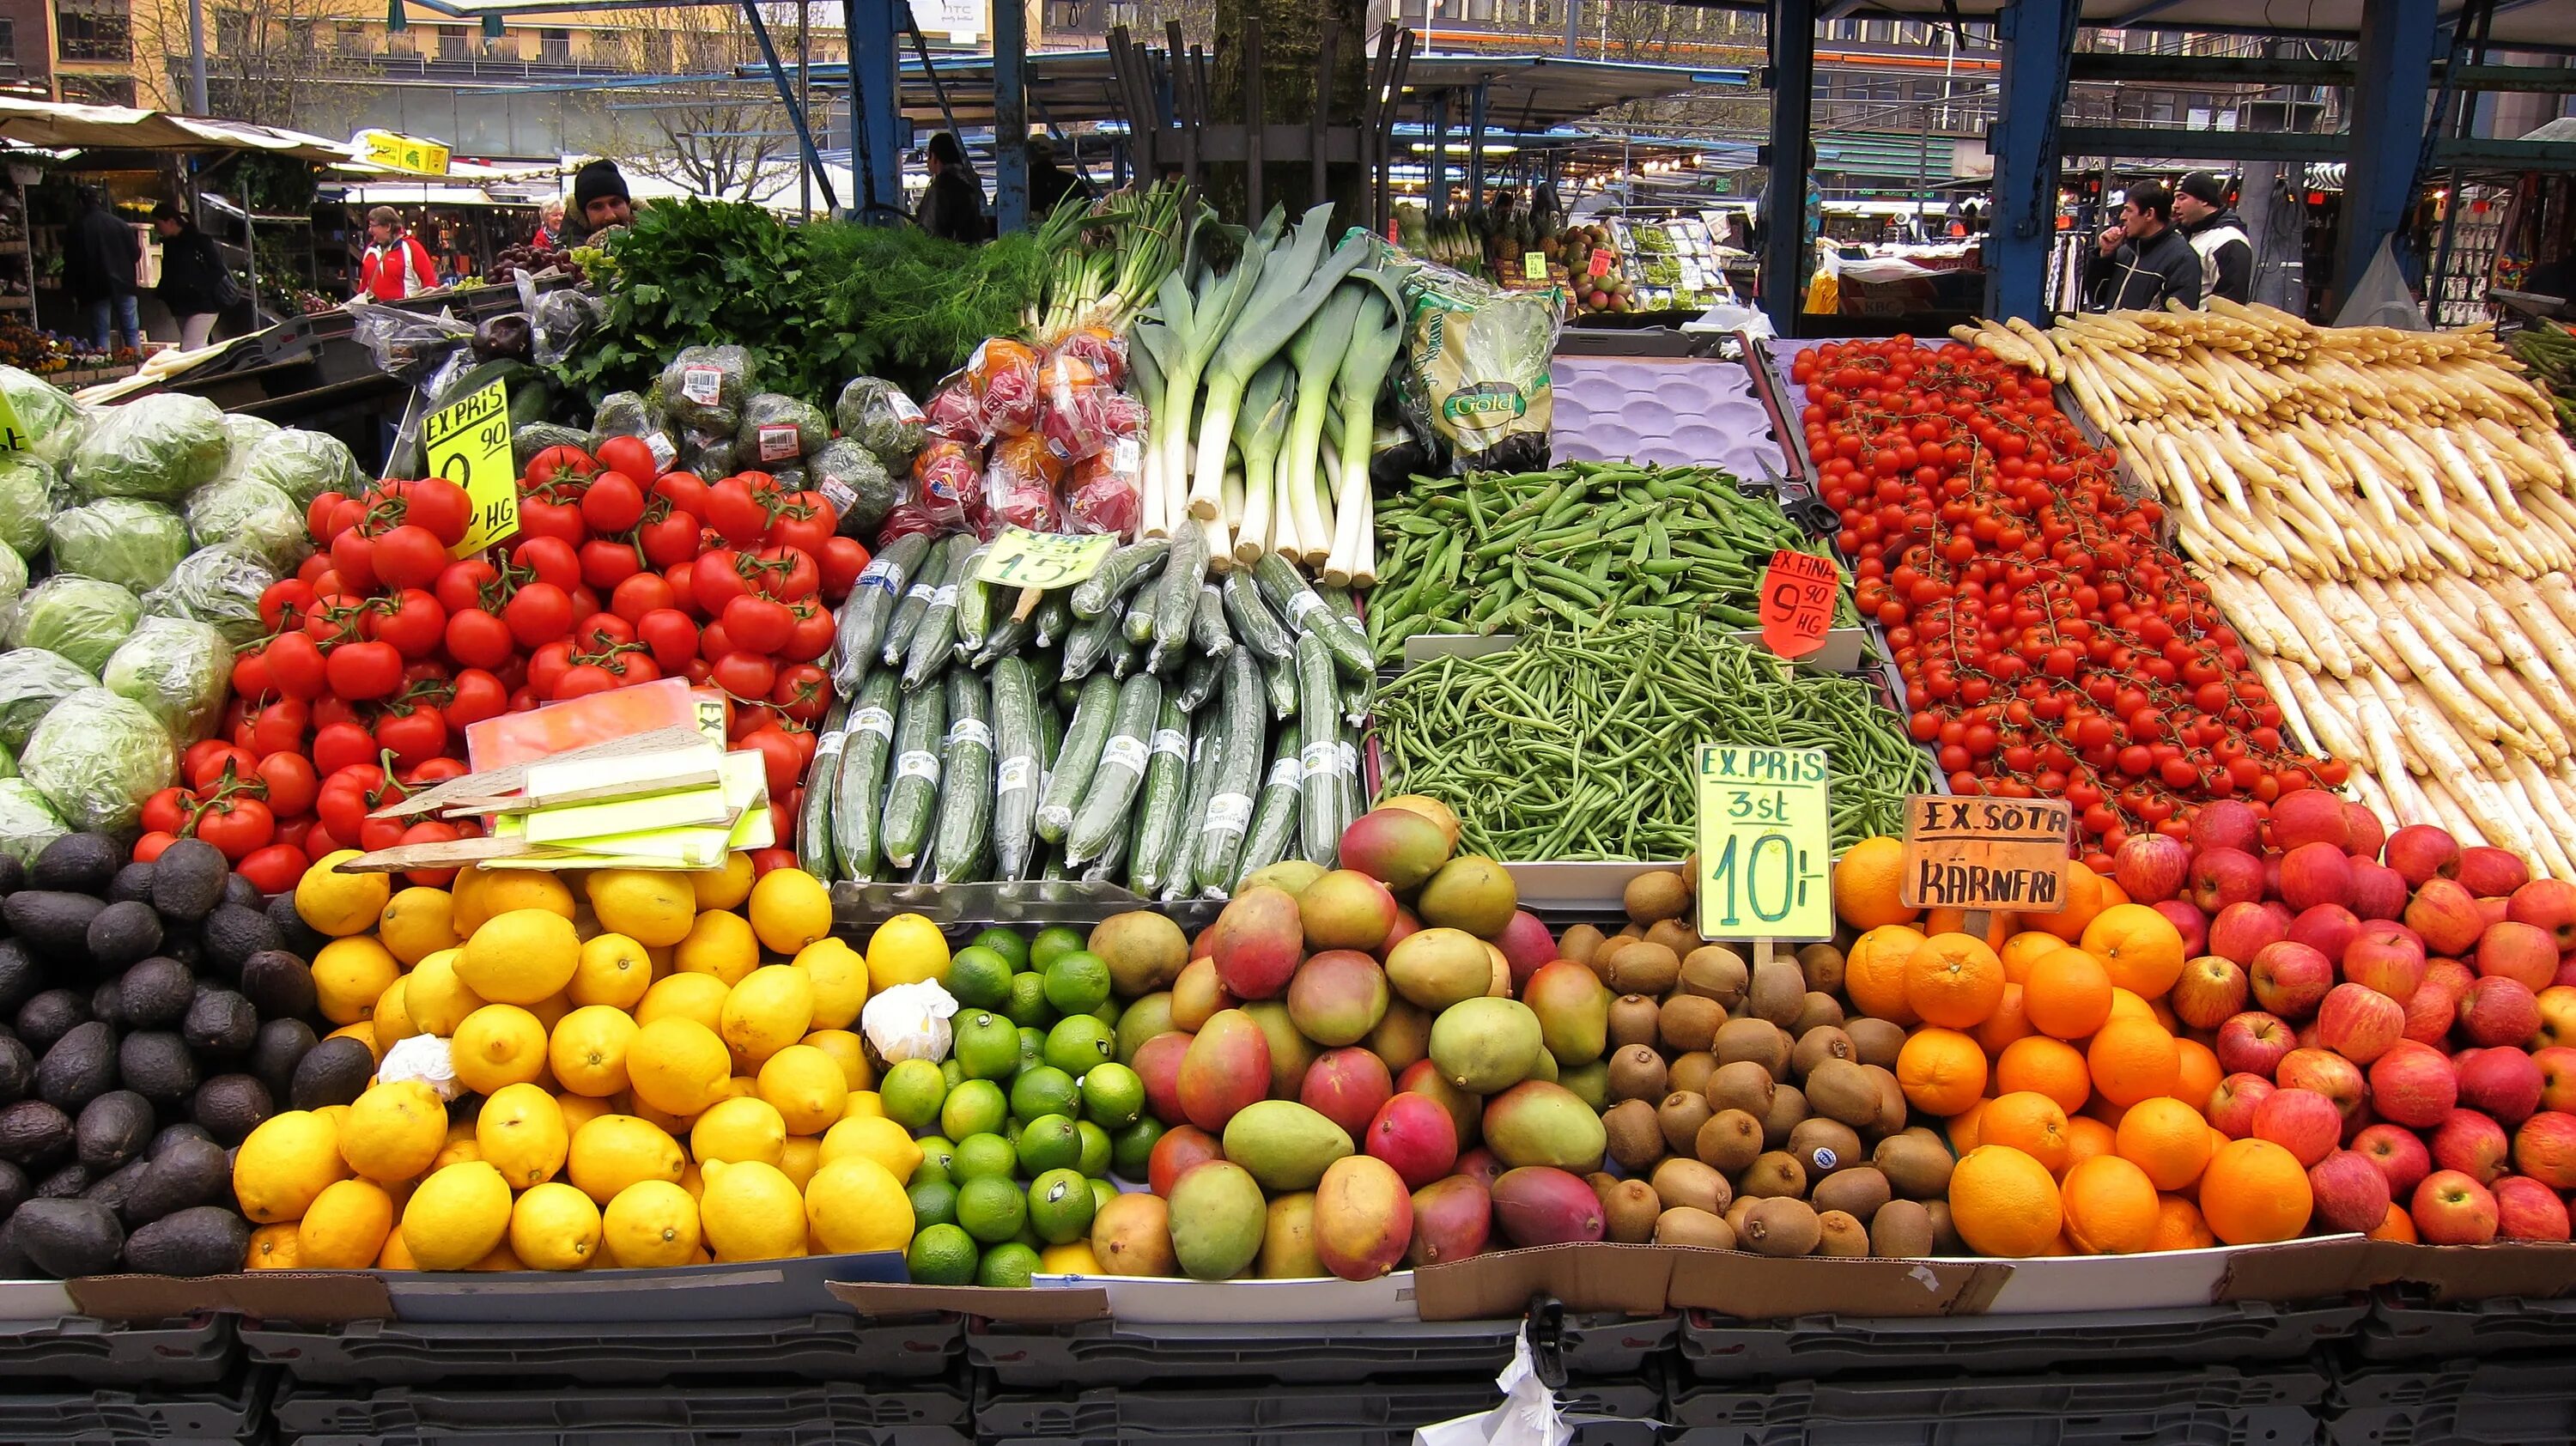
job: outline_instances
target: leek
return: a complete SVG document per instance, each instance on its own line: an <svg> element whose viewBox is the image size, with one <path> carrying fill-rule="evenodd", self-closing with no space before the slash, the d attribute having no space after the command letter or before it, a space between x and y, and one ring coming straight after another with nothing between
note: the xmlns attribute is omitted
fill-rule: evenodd
<svg viewBox="0 0 2576 1446"><path fill-rule="evenodd" d="M1170 342L1168 328L1156 322L1138 321L1129 327L1129 364L1134 395L1150 399L1160 398L1163 391L1166 352ZM1159 458L1149 421L1148 445L1143 449L1140 472L1140 507L1137 534L1139 539L1165 537L1168 533L1161 505Z"/></svg>
<svg viewBox="0 0 2576 1446"><path fill-rule="evenodd" d="M1334 379L1350 341L1367 286L1344 281L1290 344L1287 357L1297 373L1295 406L1273 481L1274 509L1281 523L1274 531L1273 549L1299 558L1308 550L1329 547L1329 529L1314 505L1322 440L1333 396Z"/></svg>
<svg viewBox="0 0 2576 1446"><path fill-rule="evenodd" d="M1366 256L1370 243L1367 237L1354 234L1318 265L1317 260L1331 211L1331 203L1322 203L1300 221L1293 244L1284 252L1273 251L1257 286L1226 331L1205 372L1205 410L1200 429L1201 458L1189 496L1190 512L1203 518L1215 515L1221 503L1222 457L1211 458L1212 440L1231 437L1249 380L1259 368L1289 344L1346 275Z"/></svg>
<svg viewBox="0 0 2576 1446"><path fill-rule="evenodd" d="M1234 556L1249 565L1273 546L1273 477L1277 457L1284 437L1292 399L1289 387L1290 370L1285 360L1275 357L1256 372L1248 388L1236 430L1236 441L1241 454L1243 495Z"/></svg>
<svg viewBox="0 0 2576 1446"><path fill-rule="evenodd" d="M1169 328L1174 344L1166 361L1164 393L1153 410L1154 441L1160 460L1164 523L1173 524L1187 504L1183 491L1190 478L1188 438L1202 374L1258 284L1284 223L1284 209L1275 206L1247 242L1235 266L1221 276L1205 271L1194 286L1183 281L1179 270L1166 277L1158 298L1159 319Z"/></svg>
<svg viewBox="0 0 2576 1446"><path fill-rule="evenodd" d="M1384 293L1373 289L1365 295L1349 349L1336 376L1335 399L1338 412L1340 472L1335 510L1336 525L1322 574L1326 583L1345 586L1370 562L1362 556L1367 535L1373 530L1370 514L1369 466L1375 433L1375 402L1401 346L1405 330L1401 318Z"/></svg>

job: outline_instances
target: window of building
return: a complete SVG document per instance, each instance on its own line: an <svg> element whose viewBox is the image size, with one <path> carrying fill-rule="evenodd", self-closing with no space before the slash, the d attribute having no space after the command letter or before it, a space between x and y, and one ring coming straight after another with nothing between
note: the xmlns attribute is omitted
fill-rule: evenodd
<svg viewBox="0 0 2576 1446"><path fill-rule="evenodd" d="M77 103L132 106L135 98L135 86L131 77L88 75L65 73L56 77L65 100Z"/></svg>
<svg viewBox="0 0 2576 1446"><path fill-rule="evenodd" d="M126 61L132 57L129 14L122 0L59 0L57 15L60 54L64 60ZM127 92L131 93L131 80L126 82Z"/></svg>
<svg viewBox="0 0 2576 1446"><path fill-rule="evenodd" d="M1490 24L1494 18L1494 0L1466 0L1466 17L1470 22Z"/></svg>
<svg viewBox="0 0 2576 1446"><path fill-rule="evenodd" d="M364 55L368 49L367 27L360 22L342 21L335 24L334 31L334 42L336 50L344 56Z"/></svg>
<svg viewBox="0 0 2576 1446"><path fill-rule="evenodd" d="M558 64L570 63L573 58L572 34L568 28L544 28L539 31L541 60Z"/></svg>
<svg viewBox="0 0 2576 1446"><path fill-rule="evenodd" d="M438 27L438 53L441 59L469 59L472 53L468 29L461 26Z"/></svg>
<svg viewBox="0 0 2576 1446"><path fill-rule="evenodd" d="M14 62L17 58L14 40L14 20L0 17L0 61Z"/></svg>
<svg viewBox="0 0 2576 1446"><path fill-rule="evenodd" d="M1558 22L1554 7L1549 0L1532 0L1529 9L1529 24L1536 29L1547 29L1552 27Z"/></svg>
<svg viewBox="0 0 2576 1446"><path fill-rule="evenodd" d="M673 47L670 32L659 30L647 30L639 35L641 66L647 73L668 74L673 68Z"/></svg>

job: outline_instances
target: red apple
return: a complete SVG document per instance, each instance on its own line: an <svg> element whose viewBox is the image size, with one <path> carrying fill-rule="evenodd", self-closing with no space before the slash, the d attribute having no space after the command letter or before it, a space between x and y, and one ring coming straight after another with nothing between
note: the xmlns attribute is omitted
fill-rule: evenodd
<svg viewBox="0 0 2576 1446"><path fill-rule="evenodd" d="M2555 1189L2576 1188L2576 1115L2555 1111L2541 1111L2524 1120L2513 1137L2513 1161L2519 1172Z"/></svg>
<svg viewBox="0 0 2576 1446"><path fill-rule="evenodd" d="M2476 977L2473 971L2456 959L2437 957L2430 957L2427 961L2425 975L2427 982L2437 982L2456 1003L2465 993Z"/></svg>
<svg viewBox="0 0 2576 1446"><path fill-rule="evenodd" d="M2406 1038L2437 1047L2446 1041L2456 1017L2456 1003L2443 985L2427 980L2405 1004L2407 1017Z"/></svg>
<svg viewBox="0 0 2576 1446"><path fill-rule="evenodd" d="M2419 888L2433 878L2456 878L2460 868L2462 852L2455 838L2437 825L2406 825L2388 835L2382 850L2384 861L2399 872L2410 888Z"/></svg>
<svg viewBox="0 0 2576 1446"><path fill-rule="evenodd" d="M2532 879L2530 869L2521 857L2505 849L2481 845L2464 848L2457 880L2474 895L2481 898L2510 896Z"/></svg>
<svg viewBox="0 0 2576 1446"><path fill-rule="evenodd" d="M2559 951L2550 932L2535 925L2508 920L2490 924L2480 936L2472 962L2480 975L2516 979L2535 992L2551 987L2558 969Z"/></svg>
<svg viewBox="0 0 2576 1446"><path fill-rule="evenodd" d="M2558 951L2576 950L2576 883L2555 879L2535 879L2516 889L2508 899L2508 918L2514 921L2534 925L2549 931Z"/></svg>
<svg viewBox="0 0 2576 1446"><path fill-rule="evenodd" d="M2423 1142L2414 1132L2393 1124L2380 1124L2367 1127L2357 1135L2350 1148L2371 1162L2387 1179L2394 1198L2406 1198L2433 1168L2431 1156Z"/></svg>
<svg viewBox="0 0 2576 1446"><path fill-rule="evenodd" d="M2542 1111L2576 1114L2576 1048L2554 1045L2536 1051L2531 1058L2542 1073L2543 1085L2539 1106Z"/></svg>
<svg viewBox="0 0 2576 1446"><path fill-rule="evenodd" d="M2213 1090L2205 1110L2205 1116L2211 1125L2232 1139L2245 1138L2252 1134L2254 1113L2278 1089L2267 1077L2240 1071L2226 1076Z"/></svg>
<svg viewBox="0 0 2576 1446"><path fill-rule="evenodd" d="M2457 957L2471 949L2486 926L2473 894L2453 879L2433 878L2419 885L2402 918L2422 938L2429 953Z"/></svg>
<svg viewBox="0 0 2576 1446"><path fill-rule="evenodd" d="M2243 1008L2249 992L2249 980L2243 968L2233 961L2213 954L2190 958L2166 999L2178 1018L2194 1029L2215 1029Z"/></svg>
<svg viewBox="0 0 2576 1446"><path fill-rule="evenodd" d="M2133 903L2152 904L2179 896L2193 852L2183 841L2153 832L2144 832L2130 836L2114 856L2113 877Z"/></svg>
<svg viewBox="0 0 2576 1446"><path fill-rule="evenodd" d="M2248 1073L2270 1080L2285 1057L2296 1047L2295 1034L2287 1023L2275 1015L2260 1011L2244 1011L2221 1023L2212 1046L2222 1069L2232 1073Z"/></svg>
<svg viewBox="0 0 2576 1446"><path fill-rule="evenodd" d="M2384 1219L2392 1199L2390 1181L2370 1160L2353 1150L2335 1149L2308 1170L2317 1221L2333 1232L2365 1233Z"/></svg>
<svg viewBox="0 0 2576 1446"><path fill-rule="evenodd" d="M2535 1043L2543 1047L2560 1046L2576 1046L2576 986L2554 984L2538 992L2535 1003L2542 1019L2534 1038Z"/></svg>
<svg viewBox="0 0 2576 1446"><path fill-rule="evenodd" d="M2280 897L2292 910L2304 910L2327 904L2343 906L2348 898L2351 875L2348 857L2339 845L2329 842L2309 842L2289 850L2282 859ZM2340 825L2340 807L2334 808L2338 829Z"/></svg>
<svg viewBox="0 0 2576 1446"><path fill-rule="evenodd" d="M2314 1010L2334 983L2334 963L2315 948L2285 940L2267 945L2258 952L2248 968L2253 994L2264 1009L2291 1021L2302 1018Z"/></svg>
<svg viewBox="0 0 2576 1446"><path fill-rule="evenodd" d="M2534 1057L2515 1047L2479 1049L2457 1066L2459 1103L2489 1115L2506 1126L2516 1125L2536 1111L2546 1082Z"/></svg>
<svg viewBox="0 0 2576 1446"><path fill-rule="evenodd" d="M2479 896L2475 901L2481 918L2482 928L2507 921L2509 904L2507 896Z"/></svg>
<svg viewBox="0 0 2576 1446"><path fill-rule="evenodd" d="M2273 848L2285 854L2312 842L2332 843L2339 854L2349 845L2349 827L2340 798L2322 790L2302 790L2281 795L2271 806L2267 835Z"/></svg>
<svg viewBox="0 0 2576 1446"><path fill-rule="evenodd" d="M2495 1198L2481 1181L2456 1170L2444 1169L2426 1177L2417 1187L2409 1209L2424 1244L2486 1244L2495 1238L2498 1222L2498 1207Z"/></svg>
<svg viewBox="0 0 2576 1446"><path fill-rule="evenodd" d="M2411 998L2423 979L2428 959L2421 939L2411 928L2395 920L2375 919L2364 923L2340 955L2342 977L2403 1002Z"/></svg>
<svg viewBox="0 0 2576 1446"><path fill-rule="evenodd" d="M2250 803L2240 799L2222 798L2204 804L2190 820L2188 842L2196 852L2205 852L2214 849L2227 849L2252 854L2259 851L2263 826L2261 817Z"/></svg>
<svg viewBox="0 0 2576 1446"><path fill-rule="evenodd" d="M2351 909L2335 902L2315 905L2301 912L2293 919L2287 938L2316 949L2330 960L2340 960L2361 932L2362 922Z"/></svg>
<svg viewBox="0 0 2576 1446"><path fill-rule="evenodd" d="M2418 1128L2436 1127L2458 1102L2459 1081L2451 1061L2437 1049L2412 1039L2398 1041L2372 1063L2368 1075L2372 1104L2381 1117L2396 1124Z"/></svg>
<svg viewBox="0 0 2576 1446"><path fill-rule="evenodd" d="M2295 917L2285 906L2273 901L2240 901L2219 910L2209 925L2206 950L2247 966L2264 947L2286 939Z"/></svg>
<svg viewBox="0 0 2576 1446"><path fill-rule="evenodd" d="M2186 957L2205 952L2209 919L2195 905L2183 899L2174 898L2158 901L2152 907L2174 925L2181 936Z"/></svg>
<svg viewBox="0 0 2576 1446"><path fill-rule="evenodd" d="M2280 898L2280 880L2283 856L2279 851L2267 851L2257 856L2264 870L2264 897L2276 900Z"/></svg>
<svg viewBox="0 0 2576 1446"><path fill-rule="evenodd" d="M2554 981L2556 985L2576 987L2576 951L2562 954L2558 972Z"/></svg>
<svg viewBox="0 0 2576 1446"><path fill-rule="evenodd" d="M2410 890L2403 877L2386 865L2355 856L2351 865L2350 907L2363 919L2396 919L2401 916L2409 897Z"/></svg>
<svg viewBox="0 0 2576 1446"><path fill-rule="evenodd" d="M2299 1159L2302 1167L2312 1167L2336 1148L2341 1136L2342 1116L2334 1101L2304 1088L2280 1088L2254 1109L2252 1135L2282 1146Z"/></svg>
<svg viewBox="0 0 2576 1446"><path fill-rule="evenodd" d="M2359 1066L2333 1051L2315 1047L2302 1047L2284 1057L2274 1077L2283 1088L2303 1088L2326 1096L2347 1119L2357 1113L2367 1101L2367 1084Z"/></svg>
<svg viewBox="0 0 2576 1446"><path fill-rule="evenodd" d="M2566 1206L2548 1185L2526 1176L2510 1176L2496 1181L2492 1190L2497 1210L2497 1239L2567 1243L2570 1239L2570 1217Z"/></svg>
<svg viewBox="0 0 2576 1446"><path fill-rule="evenodd" d="M2482 1183L2489 1183L2506 1172L2510 1144L2504 1128L2492 1118L2469 1109L2453 1109L2435 1129L2429 1143L2432 1157L2439 1168L2464 1173Z"/></svg>
<svg viewBox="0 0 2576 1446"><path fill-rule="evenodd" d="M2459 1028L2474 1043L2486 1046L2520 1045L2530 1040L2540 1029L2541 1017L2534 991L2517 980L2496 975L2475 980L2459 999Z"/></svg>
<svg viewBox="0 0 2576 1446"><path fill-rule="evenodd" d="M2402 1038L2406 1016L2403 1006L2388 996L2362 984L2347 982L2333 986L2319 1007L2317 1019L2319 1044L2365 1066L2377 1059Z"/></svg>
<svg viewBox="0 0 2576 1446"><path fill-rule="evenodd" d="M2193 858L2188 872L2190 901L2210 915L2217 915L2230 904L2260 900L2265 892L2265 873L2261 859L2231 847L2201 850Z"/></svg>
<svg viewBox="0 0 2576 1446"><path fill-rule="evenodd" d="M2376 860L2386 837L2385 825L2373 811L2363 804L2347 801L2343 804L2348 832L2347 851L2357 862Z"/></svg>

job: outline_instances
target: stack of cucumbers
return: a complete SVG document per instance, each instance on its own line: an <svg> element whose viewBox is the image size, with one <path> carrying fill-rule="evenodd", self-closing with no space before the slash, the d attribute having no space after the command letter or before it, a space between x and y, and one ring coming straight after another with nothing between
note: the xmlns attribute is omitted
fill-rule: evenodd
<svg viewBox="0 0 2576 1446"><path fill-rule="evenodd" d="M973 535L905 536L880 550L839 612L833 670L837 696L810 772L798 843L804 867L818 876L858 881L947 883L1068 878L1122 886L1150 899L1226 898L1252 871L1293 856L1331 867L1343 828L1365 808L1357 741L1373 701L1374 671L1358 612L1347 590L1315 586L1282 556L1212 568L1208 535L1190 518L1169 537L1121 545L1077 585L1043 592L992 585L977 577L986 549Z"/></svg>

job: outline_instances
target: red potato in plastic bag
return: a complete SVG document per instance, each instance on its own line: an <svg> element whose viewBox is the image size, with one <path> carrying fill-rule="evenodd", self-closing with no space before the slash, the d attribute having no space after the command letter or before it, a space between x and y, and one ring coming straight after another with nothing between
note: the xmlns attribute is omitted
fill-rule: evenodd
<svg viewBox="0 0 2576 1446"><path fill-rule="evenodd" d="M965 376L961 373L946 380L933 395L924 409L925 431L933 441L942 439L970 445L980 444L986 435L981 418L979 403Z"/></svg>
<svg viewBox="0 0 2576 1446"><path fill-rule="evenodd" d="M997 525L1017 526L1035 532L1061 531L1062 518L1054 487L1064 474L1064 463L1051 452L1043 439L1033 433L1003 439L994 446L985 476L985 502Z"/></svg>
<svg viewBox="0 0 2576 1446"><path fill-rule="evenodd" d="M1080 461L1098 453L1112 437L1109 401L1118 394L1101 379L1090 363L1072 355L1060 353L1048 359L1041 373L1043 404L1036 429L1054 456L1064 463Z"/></svg>
<svg viewBox="0 0 2576 1446"><path fill-rule="evenodd" d="M931 520L946 528L964 524L968 499L982 491L981 470L976 450L945 437L929 443L915 459L912 476L916 485L914 502Z"/></svg>
<svg viewBox="0 0 2576 1446"><path fill-rule="evenodd" d="M987 436L1004 437L1025 433L1036 423L1040 407L1039 355L1025 344L1003 338L987 338L971 356L964 372L978 406L978 415Z"/></svg>
<svg viewBox="0 0 2576 1446"><path fill-rule="evenodd" d="M1124 338L1116 333L1097 327L1085 327L1069 333L1055 348L1055 355L1075 358L1087 364L1104 383L1113 387L1122 384L1128 370Z"/></svg>
<svg viewBox="0 0 2576 1446"><path fill-rule="evenodd" d="M1103 451L1074 465L1065 494L1065 507L1070 531L1077 533L1105 533L1124 536L1133 532L1140 514L1143 452L1141 442L1132 436L1114 439Z"/></svg>

